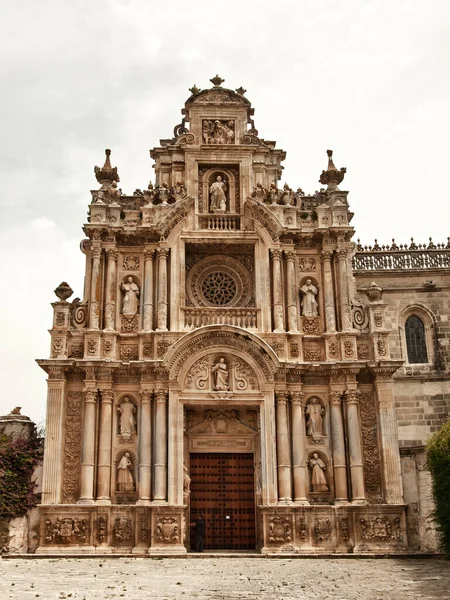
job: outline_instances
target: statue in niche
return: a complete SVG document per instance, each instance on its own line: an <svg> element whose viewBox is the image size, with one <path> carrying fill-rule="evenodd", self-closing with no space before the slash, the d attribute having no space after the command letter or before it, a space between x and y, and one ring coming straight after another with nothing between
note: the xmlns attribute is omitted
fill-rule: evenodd
<svg viewBox="0 0 450 600"><path fill-rule="evenodd" d="M223 357L219 358L219 362L214 365L211 370L214 375L214 389L217 391L225 391L229 390L228 377L229 376L227 366Z"/></svg>
<svg viewBox="0 0 450 600"><path fill-rule="evenodd" d="M135 418L136 408L132 402L130 402L129 398L125 397L123 402L116 408L120 415L119 426L119 431L122 436L129 437L136 432L136 420Z"/></svg>
<svg viewBox="0 0 450 600"><path fill-rule="evenodd" d="M187 504L188 502L191 491L190 489L191 479L188 472L186 465L184 465L183 468L183 500L184 504Z"/></svg>
<svg viewBox="0 0 450 600"><path fill-rule="evenodd" d="M323 420L322 416L324 413L324 409L321 404L317 398L312 398L308 404L305 411L308 418L307 423L307 435L309 436L316 437L323 436Z"/></svg>
<svg viewBox="0 0 450 600"><path fill-rule="evenodd" d="M129 452L125 452L118 465L117 470L117 491L134 491L134 480L132 470L133 467Z"/></svg>
<svg viewBox="0 0 450 600"><path fill-rule="evenodd" d="M303 296L301 302L302 316L318 316L318 305L316 299L318 292L317 287L313 284L311 279L307 278L306 282L300 289Z"/></svg>
<svg viewBox="0 0 450 600"><path fill-rule="evenodd" d="M222 180L222 176L218 175L215 182L214 181L210 187L210 212L217 213L226 213L226 196L227 186L226 182Z"/></svg>
<svg viewBox="0 0 450 600"><path fill-rule="evenodd" d="M134 281L132 276L128 276L125 282L122 282L121 289L124 292L122 314L132 316L138 312L140 290L138 285Z"/></svg>
<svg viewBox="0 0 450 600"><path fill-rule="evenodd" d="M329 491L329 488L324 471L325 471L326 467L325 463L319 456L317 452L315 452L308 462L311 470L311 488L313 492L318 492Z"/></svg>

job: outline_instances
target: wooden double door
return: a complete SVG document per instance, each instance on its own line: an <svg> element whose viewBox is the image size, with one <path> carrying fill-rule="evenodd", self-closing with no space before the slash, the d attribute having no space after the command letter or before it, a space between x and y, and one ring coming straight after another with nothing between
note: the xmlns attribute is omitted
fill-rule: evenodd
<svg viewBox="0 0 450 600"><path fill-rule="evenodd" d="M191 453L190 460L191 493L190 498L190 518L192 523L198 515L202 515L206 522L205 549L246 550L255 549L256 542L255 535L255 508L254 459L253 454L227 453ZM194 539L191 533L191 548L194 549Z"/></svg>

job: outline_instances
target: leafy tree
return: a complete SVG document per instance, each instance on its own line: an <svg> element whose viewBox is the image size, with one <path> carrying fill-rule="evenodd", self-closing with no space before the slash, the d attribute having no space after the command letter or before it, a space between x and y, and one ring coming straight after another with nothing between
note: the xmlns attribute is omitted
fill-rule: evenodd
<svg viewBox="0 0 450 600"><path fill-rule="evenodd" d="M434 434L427 444L427 460L428 466L432 475L433 485L433 493L435 504L434 516L445 553L450 557L450 420L448 420L439 431Z"/></svg>
<svg viewBox="0 0 450 600"><path fill-rule="evenodd" d="M42 455L41 440L35 432L28 439L24 438L15 439L6 435L0 435L0 519L10 519L25 515L27 511L39 502L39 495L34 492L35 484L32 478L34 470Z"/></svg>

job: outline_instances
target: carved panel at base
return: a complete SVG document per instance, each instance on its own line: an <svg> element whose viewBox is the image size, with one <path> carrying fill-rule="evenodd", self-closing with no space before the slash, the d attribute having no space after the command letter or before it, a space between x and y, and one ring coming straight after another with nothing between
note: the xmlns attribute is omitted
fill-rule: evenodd
<svg viewBox="0 0 450 600"><path fill-rule="evenodd" d="M53 519L47 518L44 523L44 540L46 545L62 544L85 545L89 544L90 532L89 519L82 516L65 516Z"/></svg>
<svg viewBox="0 0 450 600"><path fill-rule="evenodd" d="M165 516L161 516L157 518L156 525L156 539L159 543L164 544L174 544L180 542L180 525L178 517Z"/></svg>

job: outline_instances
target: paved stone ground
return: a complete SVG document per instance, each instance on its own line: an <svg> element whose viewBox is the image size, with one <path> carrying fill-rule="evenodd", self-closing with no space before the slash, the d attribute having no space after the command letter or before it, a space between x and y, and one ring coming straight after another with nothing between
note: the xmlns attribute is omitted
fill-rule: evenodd
<svg viewBox="0 0 450 600"><path fill-rule="evenodd" d="M0 561L0 600L25 600L39 598L43 600L143 599L160 600L304 600L309 599L332 600L389 600L450 599L450 562L437 559L329 559L304 558L300 559L234 558L199 558L194 559L149 558L11 559Z"/></svg>

